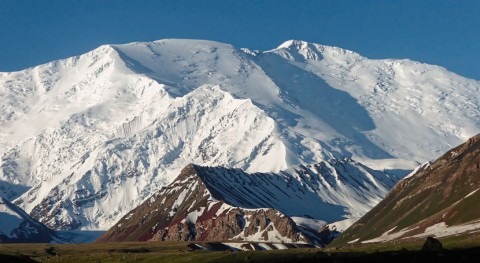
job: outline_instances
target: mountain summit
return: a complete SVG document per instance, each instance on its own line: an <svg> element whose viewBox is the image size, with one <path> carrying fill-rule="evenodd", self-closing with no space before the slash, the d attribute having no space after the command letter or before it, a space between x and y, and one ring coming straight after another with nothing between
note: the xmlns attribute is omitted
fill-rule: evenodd
<svg viewBox="0 0 480 263"><path fill-rule="evenodd" d="M102 46L86 54L49 63L21 71L0 74L0 193L49 227L57 229L106 229L151 195L174 180L183 168L190 163L241 169L247 172L278 172L296 165L307 165L333 159L350 158L376 170L405 171L433 158L476 133L480 128L480 83L457 75L439 67L406 60L371 60L348 50L299 41L288 41L275 49L263 52L251 51L212 41L168 39L151 42Z"/></svg>

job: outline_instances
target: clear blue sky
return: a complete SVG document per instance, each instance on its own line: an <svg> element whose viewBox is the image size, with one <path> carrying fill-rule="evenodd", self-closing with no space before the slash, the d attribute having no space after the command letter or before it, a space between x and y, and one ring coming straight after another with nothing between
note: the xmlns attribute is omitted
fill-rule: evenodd
<svg viewBox="0 0 480 263"><path fill-rule="evenodd" d="M102 44L150 41L166 38L186 38L214 40L252 49L269 50L289 39L297 39L350 49L370 58L405 58L442 66L461 75L480 80L480 0L353 0L349 1L333 0L329 1L289 0L252 1L244 0L174 0L170 1L150 0L115 1L99 0L56 0L0 0L0 71L14 71L54 60L84 53Z"/></svg>

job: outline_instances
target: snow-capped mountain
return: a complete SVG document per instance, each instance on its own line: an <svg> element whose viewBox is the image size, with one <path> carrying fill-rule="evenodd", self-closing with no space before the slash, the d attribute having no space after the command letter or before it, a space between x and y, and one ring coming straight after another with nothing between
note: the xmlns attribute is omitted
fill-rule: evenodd
<svg viewBox="0 0 480 263"><path fill-rule="evenodd" d="M53 62L17 72L0 73L0 190L3 195L49 226L57 229L106 229L153 193L169 183L189 163L242 169L248 172L277 172L299 164L308 165L331 159L349 157L376 169L412 169L419 163L431 159L480 130L480 83L449 72L443 68L406 60L370 60L351 51L299 41L287 41L276 49L264 52L239 49L223 43L195 40L161 40L153 42L103 46L83 55Z"/></svg>
<svg viewBox="0 0 480 263"><path fill-rule="evenodd" d="M58 239L55 232L49 229L45 226L31 217L21 209L0 196L0 243L46 243Z"/></svg>
<svg viewBox="0 0 480 263"><path fill-rule="evenodd" d="M358 217L364 214L380 201L397 180L395 176L372 170L350 159L338 161L334 160L306 166L297 166L279 173L246 173L240 169L230 169L219 167L203 167L196 165L188 165L173 182L150 197L141 205L128 213L97 241L111 241L165 240L172 241L220 241L231 240L299 243L328 244L333 237L329 229L325 228L326 222L340 221L346 218Z"/></svg>

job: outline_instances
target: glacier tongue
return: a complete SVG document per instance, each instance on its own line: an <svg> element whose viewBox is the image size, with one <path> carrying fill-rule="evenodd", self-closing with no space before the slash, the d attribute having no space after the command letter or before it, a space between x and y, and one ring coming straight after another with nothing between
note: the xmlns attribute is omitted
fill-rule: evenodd
<svg viewBox="0 0 480 263"><path fill-rule="evenodd" d="M451 73L442 68L405 60L370 60L350 51L301 41L288 41L277 48L266 52L254 52L217 42L197 40L160 40L155 42L102 46L83 55L53 62L17 72L0 73L0 195L15 199L15 203L49 226L66 229L105 229L159 188L168 183L188 163L241 168L249 172L277 172L297 164L312 164L335 158L351 157L376 169L412 169L420 162L425 162L480 130L480 83Z"/></svg>

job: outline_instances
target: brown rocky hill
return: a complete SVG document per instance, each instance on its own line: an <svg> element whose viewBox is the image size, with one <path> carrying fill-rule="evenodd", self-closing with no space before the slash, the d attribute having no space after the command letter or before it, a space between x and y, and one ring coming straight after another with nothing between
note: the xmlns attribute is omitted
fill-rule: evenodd
<svg viewBox="0 0 480 263"><path fill-rule="evenodd" d="M331 244L336 246L355 243L386 242L400 239L415 238L423 238L427 236L444 237L454 235L465 235L480 229L480 134L471 138L465 143L449 151L432 163L423 165L418 170L397 183L390 193L374 208L349 228Z"/></svg>
<svg viewBox="0 0 480 263"><path fill-rule="evenodd" d="M352 160L323 162L311 167L300 167L289 172L248 174L238 169L230 169L218 167L203 167L191 164L187 166L171 184L163 188L125 216L96 241L98 242L113 241L154 240L169 241L224 241L228 240L281 242L290 243L307 243L323 245L329 243L335 234L326 227L326 223L341 220L347 215L351 215L348 206L342 203L352 202L352 196L362 195L350 189L363 192L363 197L373 203L382 196L382 192L391 187L396 180L370 170L371 174ZM336 199L337 203L327 199L328 195L327 186L330 191L339 193L343 199ZM349 181L353 181L359 185L350 186ZM367 173L363 178L359 171Z"/></svg>
<svg viewBox="0 0 480 263"><path fill-rule="evenodd" d="M187 241L191 240L202 241L223 241L233 239L243 239L254 238L268 240L296 242L313 242L310 238L302 233L299 228L291 218L272 208L256 209L247 209L231 206L222 201L211 200L211 195L205 184L197 174L197 167L189 164L181 173L175 181L121 219L118 223L96 241L122 241L141 240L164 241Z"/></svg>

